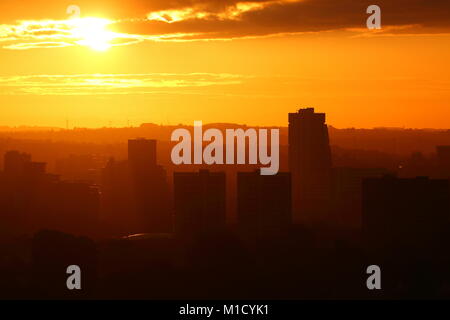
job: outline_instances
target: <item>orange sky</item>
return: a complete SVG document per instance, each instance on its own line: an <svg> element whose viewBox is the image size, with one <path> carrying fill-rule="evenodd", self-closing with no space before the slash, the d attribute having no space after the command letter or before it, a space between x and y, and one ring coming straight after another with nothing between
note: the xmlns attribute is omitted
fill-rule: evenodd
<svg viewBox="0 0 450 320"><path fill-rule="evenodd" d="M0 7L0 103L2 110L0 125L28 125L65 127L67 118L71 127L86 127L138 125L143 122L170 124L202 122L234 122L258 125L287 125L287 113L304 106L312 106L328 114L328 123L337 127L364 127L385 126L450 128L450 4L446 1L377 1L382 10L382 29L378 31L365 29L367 2L319 0L272 0L245 2L231 0L151 1L80 1L32 0L20 1L2 0ZM70 19L65 9L73 3L81 9L80 19Z"/></svg>

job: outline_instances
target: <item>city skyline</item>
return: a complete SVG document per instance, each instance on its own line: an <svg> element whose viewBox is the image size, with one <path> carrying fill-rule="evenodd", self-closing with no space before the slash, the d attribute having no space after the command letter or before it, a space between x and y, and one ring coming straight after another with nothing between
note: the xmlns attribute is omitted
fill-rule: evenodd
<svg viewBox="0 0 450 320"><path fill-rule="evenodd" d="M331 147L325 115L312 108L305 108L289 114L288 145L280 149L280 171L274 175L262 175L258 163L176 164L162 160L171 150L152 137L127 139L125 159L117 159L111 144L100 143L101 150L87 153L71 153L67 158L51 151L52 140L41 141L56 165L53 169L20 148L5 152L0 177L0 243L8 248L0 265L9 277L0 280L0 285L9 288L0 295L8 298L57 299L215 299L219 298L248 299L378 299L380 294L386 299L448 297L443 270L448 266L450 190L450 135L445 137L446 144L432 144L435 151L431 156L416 151L406 158L380 157L380 153L366 153L359 150ZM381 272L383 277L373 283L369 280ZM82 278L68 285L82 269ZM23 258L25 250L31 250L31 258ZM0 140L0 150L5 147L5 140ZM362 281L361 274L366 270L367 278ZM242 148L248 155L250 148Z"/></svg>
<svg viewBox="0 0 450 320"><path fill-rule="evenodd" d="M127 159L117 159L107 151L103 154L70 154L69 158L55 158L55 166L49 167L47 162L32 160L32 155L19 148L6 150L3 161L5 182L23 184L44 183L43 187L50 190L59 184L68 186L65 193L77 190L98 198L98 204L91 203L85 209L91 212L102 212L101 217L119 228L115 231L122 235L145 232L173 233L177 229L176 212L183 212L183 206L176 199L184 196L184 202L195 199L188 196L189 185L196 190L200 190L199 199L193 202L190 214L197 210L204 211L203 215L210 211L198 203L211 196L202 196L204 179L219 175L223 199L214 205L216 209L222 210L227 224L241 223L248 224L248 214L254 218L269 216L278 225L277 219L305 225L326 224L338 224L344 219L350 228L360 228L361 218L358 207L362 200L361 182L365 179L396 175L402 178L425 176L436 179L449 177L449 145L434 145L435 153L426 156L419 152L414 152L406 159L394 159L373 166L367 157L360 159L361 163L356 166L344 159L340 160L336 149L331 151L325 113L317 113L314 108L304 108L288 114L289 121L288 136L285 140L286 146L281 141L280 171L264 178L256 179L263 167L256 162L229 162L177 164L163 159L169 159L170 149L167 145L158 151L158 140L153 138L128 138ZM264 195L266 209L250 209L248 201L259 201L258 191ZM249 157L251 146L245 144L240 146L243 160ZM288 201L290 205L276 209L269 201ZM342 207L347 213L343 216L335 216L335 210ZM274 191L273 199L267 186L277 186L280 190ZM51 201L51 195L47 194L44 203ZM220 148L225 151L227 143L223 142ZM169 205L175 196L175 206ZM346 150L358 154L359 150ZM395 161L393 166L388 162Z"/></svg>

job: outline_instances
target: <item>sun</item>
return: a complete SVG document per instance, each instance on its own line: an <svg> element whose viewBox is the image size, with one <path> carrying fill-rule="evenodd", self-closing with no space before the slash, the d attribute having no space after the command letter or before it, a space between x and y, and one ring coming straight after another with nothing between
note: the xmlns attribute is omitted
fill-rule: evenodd
<svg viewBox="0 0 450 320"><path fill-rule="evenodd" d="M105 51L112 47L111 41L116 37L116 33L111 31L107 30L107 26L113 22L109 20L102 18L79 18L71 20L72 27L71 31L73 38L79 39L76 43L80 45L86 46L96 51Z"/></svg>

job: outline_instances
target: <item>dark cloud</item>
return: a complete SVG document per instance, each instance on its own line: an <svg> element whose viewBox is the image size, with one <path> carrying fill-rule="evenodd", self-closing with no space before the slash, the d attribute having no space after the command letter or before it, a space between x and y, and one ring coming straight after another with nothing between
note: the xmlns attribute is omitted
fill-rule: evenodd
<svg viewBox="0 0 450 320"><path fill-rule="evenodd" d="M171 23L156 21L146 21L124 22L120 23L116 26L118 30L138 34L148 34L152 35L177 33L192 34L184 37L185 39L222 38L260 36L282 33L290 33L313 32L346 29L365 28L368 15L365 10L374 1L365 1L343 0L339 1L329 0L305 0L298 2L287 1L289 2L277 1L259 10L252 10L242 13L238 19L224 19L223 17L211 16L204 18L189 18ZM446 0L429 1L421 0L400 0L394 1L380 0L376 3L382 8L382 24L384 32L395 33L433 33L450 32L450 1ZM209 6L213 12L219 12L226 9L225 2L228 6L234 3L230 1L177 1L169 4L163 9L183 8L187 7L202 8Z"/></svg>

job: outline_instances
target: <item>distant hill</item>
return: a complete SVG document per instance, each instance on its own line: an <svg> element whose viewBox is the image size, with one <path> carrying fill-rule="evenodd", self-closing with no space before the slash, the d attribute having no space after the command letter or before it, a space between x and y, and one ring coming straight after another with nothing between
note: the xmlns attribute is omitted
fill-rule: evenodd
<svg viewBox="0 0 450 320"><path fill-rule="evenodd" d="M54 127L50 127L30 126L20 126L16 127L4 126L0 126L0 132L31 132L52 131L56 131L63 130L62 128Z"/></svg>

